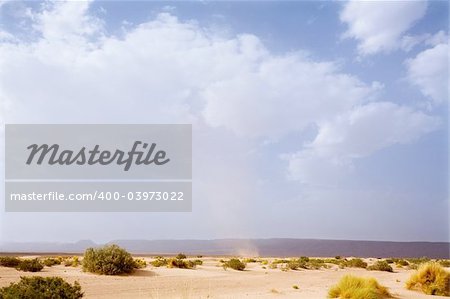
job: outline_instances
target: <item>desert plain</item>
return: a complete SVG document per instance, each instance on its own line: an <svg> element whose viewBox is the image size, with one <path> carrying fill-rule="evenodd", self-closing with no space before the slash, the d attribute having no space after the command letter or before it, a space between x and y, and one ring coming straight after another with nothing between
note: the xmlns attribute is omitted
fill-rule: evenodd
<svg viewBox="0 0 450 299"><path fill-rule="evenodd" d="M346 268L342 269L335 265L331 265L328 269L311 270L307 269L283 271L279 268L273 269L257 262L248 263L244 271L222 268L220 260L230 257L202 257L203 264L198 266L194 269L186 269L159 267L155 267L148 263L154 259L150 257L139 257L147 262L147 267L136 270L133 274L116 276L100 275L84 272L81 266L75 267L67 267L63 265L55 265L51 267L45 267L42 271L34 273L18 271L14 268L0 267L0 288L19 280L21 276L59 276L71 283L78 280L84 293L84 298L171 298L266 298L302 298L306 299L327 298L328 289L338 282L340 278L347 274L376 278L380 284L386 286L396 299L436 299L449 297L433 296L405 289L405 283L414 270L394 266L394 272L373 271L357 268ZM364 259L368 264L373 263L377 259ZM270 262L276 258L265 258Z"/></svg>

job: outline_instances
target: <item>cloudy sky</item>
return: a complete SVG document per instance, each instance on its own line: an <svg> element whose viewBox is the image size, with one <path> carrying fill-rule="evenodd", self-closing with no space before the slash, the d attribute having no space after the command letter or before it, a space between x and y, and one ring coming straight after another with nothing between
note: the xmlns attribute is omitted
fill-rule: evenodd
<svg viewBox="0 0 450 299"><path fill-rule="evenodd" d="M334 2L131 2L28 2L0 0L0 116L2 123L193 123L193 213L0 213L0 241L75 241L88 238L99 242L117 239L188 239L285 237L414 241L449 241L448 174L448 1Z"/></svg>

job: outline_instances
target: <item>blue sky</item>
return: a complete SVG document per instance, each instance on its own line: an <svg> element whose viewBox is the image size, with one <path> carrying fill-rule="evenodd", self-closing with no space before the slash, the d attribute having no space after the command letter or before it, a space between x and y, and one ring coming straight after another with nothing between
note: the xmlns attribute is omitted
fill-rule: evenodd
<svg viewBox="0 0 450 299"><path fill-rule="evenodd" d="M106 214L0 214L0 238L5 241L75 241L81 239L104 241L115 239L191 239L237 237L285 237L414 241L449 241L448 171L448 1L336 2L291 1L281 2L40 2L0 1L0 108L2 123L192 123L194 130L194 205L192 213Z"/></svg>

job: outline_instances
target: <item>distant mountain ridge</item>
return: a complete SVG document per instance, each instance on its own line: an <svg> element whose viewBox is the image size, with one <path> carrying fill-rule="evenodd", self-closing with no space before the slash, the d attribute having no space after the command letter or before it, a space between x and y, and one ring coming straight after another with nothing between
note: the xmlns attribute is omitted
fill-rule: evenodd
<svg viewBox="0 0 450 299"><path fill-rule="evenodd" d="M404 242L370 241L334 240L312 239L271 238L273 239L226 239L204 240L115 240L107 243L113 243L125 248L134 254L174 254L181 252L192 255L232 255L255 256L276 256L280 257L295 256L313 256L322 257L347 256L370 257L413 257L450 258L450 242ZM0 243L0 252L47 253L82 253L86 248L100 246L88 239L74 243L16 243L10 242Z"/></svg>

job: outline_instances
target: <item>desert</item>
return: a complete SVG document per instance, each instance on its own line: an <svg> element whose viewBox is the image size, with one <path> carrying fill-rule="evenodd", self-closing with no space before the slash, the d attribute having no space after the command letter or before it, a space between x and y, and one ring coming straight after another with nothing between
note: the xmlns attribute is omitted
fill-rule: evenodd
<svg viewBox="0 0 450 299"><path fill-rule="evenodd" d="M330 288L337 284L342 277L349 275L364 278L374 278L381 285L388 289L393 298L415 299L424 298L447 298L442 296L430 296L416 290L405 289L405 284L414 272L416 267L428 259L389 259L367 258L362 259L349 257L318 258L236 257L245 265L245 269L238 271L224 265L234 258L227 256L132 256L142 265L128 274L114 275L103 275L91 273L82 269L83 256L28 255L18 257L22 259L37 259L44 264L59 259L62 263L44 267L40 272L25 272L9 267L0 267L0 289L18 281L23 277L35 276L48 277L58 276L70 283L78 282L85 298L303 298L307 299L328 298ZM377 263L391 265L392 271L367 270ZM176 268L180 265L171 266L172 261L185 261L192 264L192 269ZM443 265L448 267L449 260L437 260Z"/></svg>

